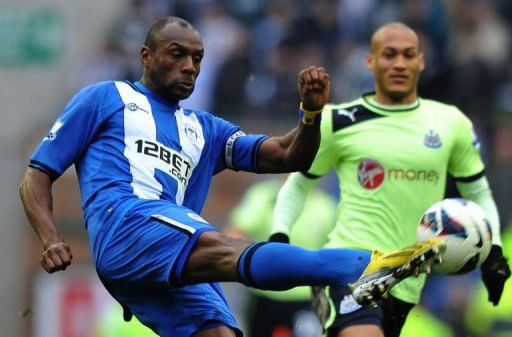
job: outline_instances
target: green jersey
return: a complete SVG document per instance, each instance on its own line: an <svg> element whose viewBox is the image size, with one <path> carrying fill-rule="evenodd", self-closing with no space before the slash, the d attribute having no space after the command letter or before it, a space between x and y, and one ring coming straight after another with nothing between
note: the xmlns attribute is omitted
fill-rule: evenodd
<svg viewBox="0 0 512 337"><path fill-rule="evenodd" d="M375 104L374 94L369 94L349 103L326 105L322 113L321 132L321 143L315 159L308 173L315 176L322 176L332 168L336 170L340 183L341 199L337 212L337 225L329 237L328 247L350 247L387 252L413 244L416 240L416 230L420 217L427 208L444 197L445 185L448 172L457 178L475 178L483 174L484 167L479 154L479 143L473 131L472 123L456 107L425 99L418 99L413 105L393 107ZM406 279L391 290L392 294L405 302L418 303L425 276Z"/></svg>

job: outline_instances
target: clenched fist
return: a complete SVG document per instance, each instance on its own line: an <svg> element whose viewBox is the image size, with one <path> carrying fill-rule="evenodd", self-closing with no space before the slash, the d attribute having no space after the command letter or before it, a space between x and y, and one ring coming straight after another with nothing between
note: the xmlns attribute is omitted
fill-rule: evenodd
<svg viewBox="0 0 512 337"><path fill-rule="evenodd" d="M299 93L302 103L302 109L309 111L316 111L321 110L328 100L330 92L330 78L323 67L311 66L300 71L298 77L298 87Z"/></svg>

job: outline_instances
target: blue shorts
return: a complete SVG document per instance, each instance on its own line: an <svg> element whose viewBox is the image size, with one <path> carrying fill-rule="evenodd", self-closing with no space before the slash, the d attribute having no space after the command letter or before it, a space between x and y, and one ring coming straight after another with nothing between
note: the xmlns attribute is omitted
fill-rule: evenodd
<svg viewBox="0 0 512 337"><path fill-rule="evenodd" d="M220 325L232 327L238 335L242 335L229 308L220 285L216 283L206 283L194 285L183 285L181 275L186 261L200 234L217 229L190 210L181 206L158 202L142 203L125 214L124 220L117 224L115 229L97 256L96 267L101 280L112 295L124 306L128 308L140 321L153 329L161 337L188 337L197 332Z"/></svg>

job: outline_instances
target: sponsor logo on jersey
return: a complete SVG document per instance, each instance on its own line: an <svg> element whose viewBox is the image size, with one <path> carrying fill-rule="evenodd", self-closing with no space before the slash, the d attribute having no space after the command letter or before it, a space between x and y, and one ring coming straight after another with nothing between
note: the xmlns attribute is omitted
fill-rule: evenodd
<svg viewBox="0 0 512 337"><path fill-rule="evenodd" d="M131 111L135 111L140 110L146 113L147 115L150 112L142 108L135 103L129 103L125 106Z"/></svg>
<svg viewBox="0 0 512 337"><path fill-rule="evenodd" d="M157 142L139 139L135 141L137 153L156 158L162 162L164 167L170 175L180 182L187 186L192 170L192 163L184 156L178 152Z"/></svg>
<svg viewBox="0 0 512 337"><path fill-rule="evenodd" d="M53 125L50 130L46 137L45 137L43 141L52 141L56 138L58 130L64 125L64 122L59 119L58 119Z"/></svg>
<svg viewBox="0 0 512 337"><path fill-rule="evenodd" d="M438 171L434 170L412 169L390 168L387 173L389 179L397 180L412 181L422 181L433 182L435 186L438 181L440 176Z"/></svg>
<svg viewBox="0 0 512 337"><path fill-rule="evenodd" d="M374 160L369 159L365 159L359 164L358 171L358 178L360 183L364 188L369 189L374 189L380 186L383 181L385 176L385 172L381 164Z"/></svg>
<svg viewBox="0 0 512 337"><path fill-rule="evenodd" d="M342 109L337 109L335 110L337 115L347 117L351 122L355 122L356 121L355 116L354 116L357 111L357 108L351 108L350 110Z"/></svg>
<svg viewBox="0 0 512 337"><path fill-rule="evenodd" d="M396 168L396 167L385 169L378 161L370 159L363 159L359 165L358 170L358 178L361 186L367 189L375 189L382 185L386 176L388 180L405 181L431 182L435 185L437 184L440 178L440 174L437 170Z"/></svg>
<svg viewBox="0 0 512 337"><path fill-rule="evenodd" d="M434 130L431 130L431 129L426 131L424 138L424 144L426 147L433 148L433 149L440 148L442 145L441 139L439 133Z"/></svg>
<svg viewBox="0 0 512 337"><path fill-rule="evenodd" d="M355 311L363 307L359 304L352 295L345 295L340 303L339 312L341 314L347 314Z"/></svg>

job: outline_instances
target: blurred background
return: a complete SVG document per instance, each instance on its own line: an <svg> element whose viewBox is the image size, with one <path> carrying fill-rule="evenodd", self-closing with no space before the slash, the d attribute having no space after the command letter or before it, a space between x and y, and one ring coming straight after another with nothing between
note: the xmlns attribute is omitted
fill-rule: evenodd
<svg viewBox="0 0 512 337"><path fill-rule="evenodd" d="M207 110L241 125L246 132L280 134L296 124L298 103L296 84L298 70L312 64L326 66L332 78L331 101L350 100L372 89L372 76L365 68L364 57L372 31L385 22L399 20L408 24L419 33L427 64L420 86L420 95L458 105L474 122L481 141L488 174L501 215L504 231L511 228L512 158L512 0L210 0L100 0L78 1L56 0L1 0L0 6L0 101L2 105L0 127L0 276L0 335L4 337L99 337L108 311L117 308L99 285L91 265L86 234L83 224L74 170L70 169L54 186L55 214L62 231L72 245L76 262L66 272L53 275L44 274L39 266L41 245L23 215L18 195L18 185L33 147L42 139L67 101L79 88L100 80L119 79L138 80L141 74L139 51L150 23L161 16L178 15L193 23L202 35L206 53L195 93L182 105ZM464 276L450 277L434 275L428 283L421 308L442 321L453 336L512 336L512 291L506 292L498 309L485 306L478 271ZM215 178L203 215L219 227L227 223L230 210L249 186L264 177L243 173L223 172ZM226 290L237 314L243 310L245 288L226 284ZM325 185L335 193L337 183L329 182Z"/></svg>

